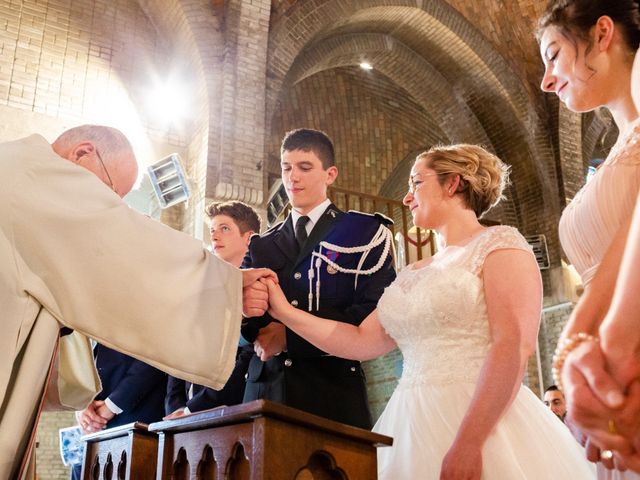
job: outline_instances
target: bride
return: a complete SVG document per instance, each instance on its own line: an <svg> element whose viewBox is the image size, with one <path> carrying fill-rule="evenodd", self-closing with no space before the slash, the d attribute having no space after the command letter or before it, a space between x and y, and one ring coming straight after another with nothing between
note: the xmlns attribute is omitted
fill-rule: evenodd
<svg viewBox="0 0 640 480"><path fill-rule="evenodd" d="M541 311L542 286L539 271L530 247L516 229L507 226L483 227L477 219L500 200L507 177L507 168L498 158L478 146L461 144L434 148L417 156L403 203L410 208L415 226L438 230L444 246L436 255L406 267L386 290L375 310L359 327L318 318L290 305L277 285L269 281L269 314L331 355L358 360L370 360L399 347L404 357L402 378L373 430L394 437L393 447L378 450L379 478L388 480L409 479L588 479L596 476L567 428L521 383L528 357L534 352Z"/></svg>

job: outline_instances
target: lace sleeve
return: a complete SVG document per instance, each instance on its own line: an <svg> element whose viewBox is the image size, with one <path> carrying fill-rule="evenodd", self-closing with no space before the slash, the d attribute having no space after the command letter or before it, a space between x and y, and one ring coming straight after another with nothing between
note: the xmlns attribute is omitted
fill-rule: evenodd
<svg viewBox="0 0 640 480"><path fill-rule="evenodd" d="M504 249L515 249L529 252L532 256L534 255L531 247L516 228L508 226L497 226L495 227L490 227L487 232L478 242L471 257L471 272L479 276L482 271L485 260L488 255L494 251Z"/></svg>

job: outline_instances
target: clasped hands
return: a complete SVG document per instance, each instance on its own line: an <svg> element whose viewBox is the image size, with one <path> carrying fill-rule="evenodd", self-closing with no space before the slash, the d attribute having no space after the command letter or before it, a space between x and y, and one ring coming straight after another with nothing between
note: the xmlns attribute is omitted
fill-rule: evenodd
<svg viewBox="0 0 640 480"><path fill-rule="evenodd" d="M111 411L103 400L93 400L87 408L81 411L75 412L77 422L84 435L97 432L105 428L108 421L112 419L115 415L115 413Z"/></svg>
<svg viewBox="0 0 640 480"><path fill-rule="evenodd" d="M601 342L584 342L569 354L562 371L562 379L569 408L566 421L574 436L585 446L588 459L594 462L601 461L606 468L624 470L628 468L640 472L640 359L637 349L632 346L626 348L617 341L608 340L605 332ZM609 454L602 454L607 451L613 452L613 457Z"/></svg>
<svg viewBox="0 0 640 480"><path fill-rule="evenodd" d="M283 313L289 308L295 308L290 305L278 284L278 279L275 273L267 269L252 269L243 271L243 314L247 317L263 316L267 311L275 319L280 320L284 317ZM284 324L276 322L272 322L260 330L254 344L254 350L261 361L266 361L286 350L286 336Z"/></svg>

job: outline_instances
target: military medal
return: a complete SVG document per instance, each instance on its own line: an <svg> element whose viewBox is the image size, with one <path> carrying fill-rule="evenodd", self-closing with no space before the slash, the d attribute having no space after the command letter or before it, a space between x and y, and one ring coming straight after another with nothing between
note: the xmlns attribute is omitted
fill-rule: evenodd
<svg viewBox="0 0 640 480"><path fill-rule="evenodd" d="M336 262L337 258L339 255L339 253L334 251L328 251L327 254L327 258L333 262ZM328 264L327 267L327 273L331 275L338 273L338 270L330 264Z"/></svg>

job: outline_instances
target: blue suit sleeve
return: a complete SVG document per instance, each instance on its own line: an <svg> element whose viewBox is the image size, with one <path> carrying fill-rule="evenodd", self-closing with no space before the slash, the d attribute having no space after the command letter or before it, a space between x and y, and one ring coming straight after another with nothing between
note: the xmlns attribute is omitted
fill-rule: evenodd
<svg viewBox="0 0 640 480"><path fill-rule="evenodd" d="M183 380L169 375L167 385L167 390L164 405L166 416L172 413L177 409L185 407L187 402L186 387L186 382Z"/></svg>
<svg viewBox="0 0 640 480"><path fill-rule="evenodd" d="M243 346L238 348L235 367L226 385L221 390L217 391L207 387L203 388L188 401L186 405L191 412L201 411L223 405L235 405L241 403L244 395L245 383L245 375L248 369L250 360L253 354L253 345Z"/></svg>
<svg viewBox="0 0 640 480"><path fill-rule="evenodd" d="M142 401L144 401L146 395L150 392L165 378L166 374L163 372L138 360L134 360L131 364L123 378L108 396L111 401L125 412L129 411L136 407Z"/></svg>

